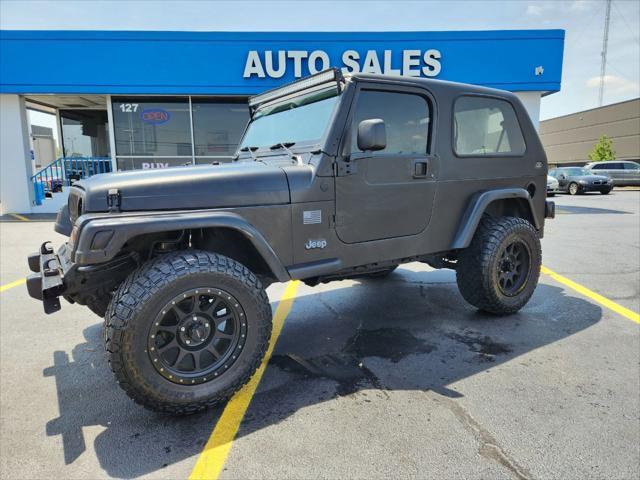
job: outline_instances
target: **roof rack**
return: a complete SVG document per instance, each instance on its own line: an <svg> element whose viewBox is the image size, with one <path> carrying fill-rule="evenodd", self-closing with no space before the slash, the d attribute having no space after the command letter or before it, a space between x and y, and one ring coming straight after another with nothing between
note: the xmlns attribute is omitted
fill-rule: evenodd
<svg viewBox="0 0 640 480"><path fill-rule="evenodd" d="M345 80L340 69L334 67L306 77L254 96L250 97L248 101L249 107L252 113L261 105L276 99L301 91L305 90L311 87L333 82L338 85Z"/></svg>

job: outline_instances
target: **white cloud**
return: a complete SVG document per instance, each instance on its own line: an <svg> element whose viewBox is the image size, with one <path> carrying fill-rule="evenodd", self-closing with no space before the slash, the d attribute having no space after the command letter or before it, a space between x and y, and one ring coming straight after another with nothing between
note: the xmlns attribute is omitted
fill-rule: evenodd
<svg viewBox="0 0 640 480"><path fill-rule="evenodd" d="M623 77L612 75L605 75L604 78L605 91L609 94L635 93L640 95L640 83L629 80ZM599 88L601 77L597 76L588 79L586 82L586 86L590 88Z"/></svg>
<svg viewBox="0 0 640 480"><path fill-rule="evenodd" d="M573 11L586 11L591 10L592 5L593 7L593 2L590 2L586 0L574 0L570 5L569 9Z"/></svg>
<svg viewBox="0 0 640 480"><path fill-rule="evenodd" d="M528 5L526 10L526 14L532 16L541 16L544 10L543 6L530 4L531 5Z"/></svg>

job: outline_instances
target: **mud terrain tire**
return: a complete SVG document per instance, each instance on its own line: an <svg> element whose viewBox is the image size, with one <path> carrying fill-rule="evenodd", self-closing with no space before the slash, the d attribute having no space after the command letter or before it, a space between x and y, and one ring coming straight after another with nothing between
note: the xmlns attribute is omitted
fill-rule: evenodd
<svg viewBox="0 0 640 480"><path fill-rule="evenodd" d="M541 264L541 248L538 234L534 227L525 219L513 217L493 217L484 215L469 246L461 253L456 270L457 284L462 295L467 302L484 311L498 315L512 314L520 310L529 300L537 285Z"/></svg>
<svg viewBox="0 0 640 480"><path fill-rule="evenodd" d="M104 324L104 340L110 366L120 386L137 403L151 410L176 415L193 414L226 401L250 379L260 364L268 347L272 327L271 308L266 294L258 278L242 264L225 256L205 251L184 250L157 257L133 272L117 289L108 307ZM178 300L183 296L191 295L193 313L187 313L182 322L195 320L202 305L211 309L206 325L214 325L204 333L198 333L204 349L205 342L210 338L209 346L217 340L220 326L214 316L220 302L227 302L222 310L227 314L227 306L232 313L225 316L224 324L232 323L242 329L228 337L239 338L242 331L242 343L233 344L227 358L221 355L217 373L198 377L184 377L184 384L176 382L179 377L169 377L168 371L159 372L164 358L158 358L163 347L155 348L152 338L172 335L158 329L159 321L164 323L163 308L175 316L175 332L172 343L180 343L178 357L194 345L187 346L182 336L184 332L181 321L182 311L171 307L172 299ZM223 294L215 302L207 297L205 292L212 291ZM189 359L195 367L203 363L200 350L197 361L195 354ZM188 332L198 330L192 325L187 328ZM203 321L196 326L203 332ZM212 355L214 365L219 360ZM207 307L209 301L213 306Z"/></svg>

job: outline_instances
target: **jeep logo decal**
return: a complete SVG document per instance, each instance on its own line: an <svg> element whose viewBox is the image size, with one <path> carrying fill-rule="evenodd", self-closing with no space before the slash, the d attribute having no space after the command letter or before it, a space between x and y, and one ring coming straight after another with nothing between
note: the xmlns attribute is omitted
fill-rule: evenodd
<svg viewBox="0 0 640 480"><path fill-rule="evenodd" d="M324 249L327 245L327 241L323 239L313 240L310 239L305 245L305 249L307 250L316 249Z"/></svg>

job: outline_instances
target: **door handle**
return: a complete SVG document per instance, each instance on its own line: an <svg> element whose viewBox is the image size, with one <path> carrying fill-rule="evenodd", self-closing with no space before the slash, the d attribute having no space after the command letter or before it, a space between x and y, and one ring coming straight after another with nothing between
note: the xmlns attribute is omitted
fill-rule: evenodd
<svg viewBox="0 0 640 480"><path fill-rule="evenodd" d="M414 163L413 179L414 178L426 178L428 170L428 163L425 161L419 161Z"/></svg>

